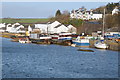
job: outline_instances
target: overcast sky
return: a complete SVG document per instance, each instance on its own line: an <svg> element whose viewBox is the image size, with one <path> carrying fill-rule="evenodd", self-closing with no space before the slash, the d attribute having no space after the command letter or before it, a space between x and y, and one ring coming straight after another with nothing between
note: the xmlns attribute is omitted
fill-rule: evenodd
<svg viewBox="0 0 120 80"><path fill-rule="evenodd" d="M89 10L89 9L93 9L98 7L106 5L109 2L3 2L2 5L2 17L4 18L8 17L15 18L47 18L51 16L54 16L56 11L59 9L60 11L61 9L61 12L65 10L71 11L73 9L77 9L83 6Z"/></svg>

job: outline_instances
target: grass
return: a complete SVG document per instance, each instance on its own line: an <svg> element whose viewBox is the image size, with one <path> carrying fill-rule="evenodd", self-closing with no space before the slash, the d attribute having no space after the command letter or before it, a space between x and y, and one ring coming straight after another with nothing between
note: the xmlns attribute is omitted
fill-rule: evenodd
<svg viewBox="0 0 120 80"><path fill-rule="evenodd" d="M47 18L36 18L38 19L32 18L21 19L11 18L2 18L4 19L0 19L0 23L17 23L15 22L22 23L44 23L49 21L49 19Z"/></svg>

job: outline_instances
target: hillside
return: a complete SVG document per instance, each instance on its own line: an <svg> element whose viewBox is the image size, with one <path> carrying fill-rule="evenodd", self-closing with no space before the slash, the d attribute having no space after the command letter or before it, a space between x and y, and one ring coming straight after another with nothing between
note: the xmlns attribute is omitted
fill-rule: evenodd
<svg viewBox="0 0 120 80"><path fill-rule="evenodd" d="M103 13L102 14L104 13L104 9L106 9L106 14L111 14L113 9L117 6L118 7L120 7L119 4L119 2L115 3L109 3L105 6L102 6L98 8L97 8L93 10L99 13Z"/></svg>

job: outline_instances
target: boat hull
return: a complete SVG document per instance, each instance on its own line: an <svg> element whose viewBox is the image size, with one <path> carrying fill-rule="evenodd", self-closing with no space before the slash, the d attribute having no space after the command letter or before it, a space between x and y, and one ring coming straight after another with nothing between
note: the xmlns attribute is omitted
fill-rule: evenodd
<svg viewBox="0 0 120 80"><path fill-rule="evenodd" d="M106 44L103 42L99 41L95 43L94 46L99 49L104 49L108 48L107 44Z"/></svg>
<svg viewBox="0 0 120 80"><path fill-rule="evenodd" d="M77 45L75 46L89 46L90 44L91 43L86 43L78 42L74 42L72 43Z"/></svg>
<svg viewBox="0 0 120 80"><path fill-rule="evenodd" d="M107 45L103 44L102 45L94 44L95 47L99 49L104 49L108 48Z"/></svg>

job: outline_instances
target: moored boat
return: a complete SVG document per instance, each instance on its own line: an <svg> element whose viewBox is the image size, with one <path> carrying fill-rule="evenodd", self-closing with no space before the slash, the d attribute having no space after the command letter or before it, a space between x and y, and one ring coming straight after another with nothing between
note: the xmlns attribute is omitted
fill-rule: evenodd
<svg viewBox="0 0 120 80"><path fill-rule="evenodd" d="M107 49L108 47L108 45L103 41L105 40L99 40L101 41L97 41L94 45L96 48L103 49Z"/></svg>
<svg viewBox="0 0 120 80"><path fill-rule="evenodd" d="M31 43L31 42L28 37L24 38L19 38L19 42L22 43Z"/></svg>
<svg viewBox="0 0 120 80"><path fill-rule="evenodd" d="M82 46L80 47L84 46L88 46L87 47L90 45L89 40L89 39L78 36L75 40L72 40L72 43L75 44L77 45L75 46Z"/></svg>
<svg viewBox="0 0 120 80"><path fill-rule="evenodd" d="M26 43L25 39L19 39L19 42L22 43Z"/></svg>

